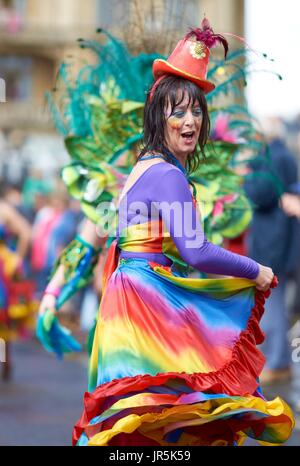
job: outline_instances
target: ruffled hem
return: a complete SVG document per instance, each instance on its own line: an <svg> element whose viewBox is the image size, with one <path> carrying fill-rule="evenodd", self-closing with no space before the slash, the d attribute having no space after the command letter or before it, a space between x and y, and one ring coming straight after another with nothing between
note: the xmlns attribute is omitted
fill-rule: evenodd
<svg viewBox="0 0 300 466"><path fill-rule="evenodd" d="M151 405L147 405L147 395L142 393L140 402L137 395L115 402L113 411L121 414L108 418L105 414L94 419L86 428L78 443L80 445L96 446L117 445L157 445L168 446L176 444L178 446L196 446L203 445L212 446L242 444L247 436L257 439L262 445L281 445L291 434L294 424L290 409L280 398L267 402L258 397L251 396L243 397L230 397L211 395L211 399L206 395L207 400L199 403L188 403L180 404L182 396L174 396L173 401L169 395L157 395L149 394ZM191 396L195 399L195 392ZM184 400L190 396L183 396Z"/></svg>
<svg viewBox="0 0 300 466"><path fill-rule="evenodd" d="M147 391L147 389L160 386L162 391L169 384L176 381L183 384L195 393L216 394L225 394L229 397L243 397L248 396L262 402L260 398L251 396L259 386L258 379L266 359L256 345L261 344L264 340L264 335L259 327L259 323L264 311L265 300L269 295L271 291L263 292L256 290L255 295L255 300L246 329L241 333L233 348L232 357L230 361L217 371L206 373L196 373L190 374L183 372L177 372L159 373L154 376L147 374L116 379L97 387L93 393L86 392L84 396L84 410L81 418L75 426L73 436L73 445L77 443L82 434L89 428L91 421L108 409L119 399L129 397L134 393L139 393ZM143 416L147 414L153 420L152 413L144 413ZM293 423L291 413L288 422ZM276 279L271 286L276 287ZM140 421L136 421L138 426ZM126 415L124 411L124 420Z"/></svg>

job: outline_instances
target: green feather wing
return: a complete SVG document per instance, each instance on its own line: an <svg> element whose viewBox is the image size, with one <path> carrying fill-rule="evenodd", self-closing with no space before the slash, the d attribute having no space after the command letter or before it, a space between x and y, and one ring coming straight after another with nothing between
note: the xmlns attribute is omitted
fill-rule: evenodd
<svg viewBox="0 0 300 466"><path fill-rule="evenodd" d="M155 54L141 54L133 57L128 51L124 43L103 30L100 40L79 41L80 47L93 52L95 57L94 64L84 63L74 79L70 65L63 62L58 74L56 89L47 95L50 110L58 131L63 135L70 158L70 164L62 169L62 176L71 195L80 201L84 213L94 222L103 227L107 218L99 207L103 204L110 206L110 215L114 226L117 218L116 206L117 198L136 159L142 137L143 119L143 110L146 92L152 82L152 63L155 58L165 58ZM241 153L246 152L250 158L261 150L262 141L258 134L256 123L244 105L225 104L218 99L230 94L238 96L242 94L251 65L245 58L245 49L240 49L230 53L227 60L212 60L208 78L218 84L215 90L207 96L213 127L221 113L229 116L229 131L238 131L239 137L232 143L221 139L207 145L207 158L190 177L196 188L198 201L201 206L205 230L209 239L220 244L225 237L233 237L243 232L251 220L251 209L242 188L242 178L236 174L234 167L238 166Z"/></svg>

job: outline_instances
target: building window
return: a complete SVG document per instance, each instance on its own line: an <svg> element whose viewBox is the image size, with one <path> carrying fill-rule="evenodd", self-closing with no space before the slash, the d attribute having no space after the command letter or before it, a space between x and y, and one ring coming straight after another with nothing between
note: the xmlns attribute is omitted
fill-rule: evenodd
<svg viewBox="0 0 300 466"><path fill-rule="evenodd" d="M5 57L1 56L0 59L0 66L1 74L0 78L4 80L6 91L6 102L19 101L26 101L31 97L32 93L32 59L28 57L19 57L13 56Z"/></svg>

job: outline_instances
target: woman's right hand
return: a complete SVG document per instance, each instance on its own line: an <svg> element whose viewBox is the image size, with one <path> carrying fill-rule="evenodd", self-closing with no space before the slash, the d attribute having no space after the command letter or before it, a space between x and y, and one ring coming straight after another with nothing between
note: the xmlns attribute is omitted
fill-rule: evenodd
<svg viewBox="0 0 300 466"><path fill-rule="evenodd" d="M40 316L44 314L47 311L45 310L49 310L55 314L57 313L56 304L57 299L54 295L46 293L45 293L42 298L39 308L39 314Z"/></svg>
<svg viewBox="0 0 300 466"><path fill-rule="evenodd" d="M256 288L261 291L266 291L269 289L274 277L274 275L273 270L269 267L264 266L260 264L259 265L259 273L256 279L255 278Z"/></svg>

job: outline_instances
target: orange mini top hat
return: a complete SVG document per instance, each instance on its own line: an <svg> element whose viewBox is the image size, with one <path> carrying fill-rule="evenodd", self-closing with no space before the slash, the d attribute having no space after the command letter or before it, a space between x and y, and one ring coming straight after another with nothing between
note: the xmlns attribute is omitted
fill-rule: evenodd
<svg viewBox="0 0 300 466"><path fill-rule="evenodd" d="M206 79L207 75L210 53L210 49L220 44L224 45L225 59L228 51L228 43L224 36L219 34L215 34L211 27L207 18L204 18L200 28L196 28L187 33L184 38L179 41L174 50L167 60L160 59L156 59L153 64L153 74L156 82L152 89L153 93L161 79L166 75L173 75L182 77L191 81L201 88L206 93L210 92L216 87L213 83Z"/></svg>

